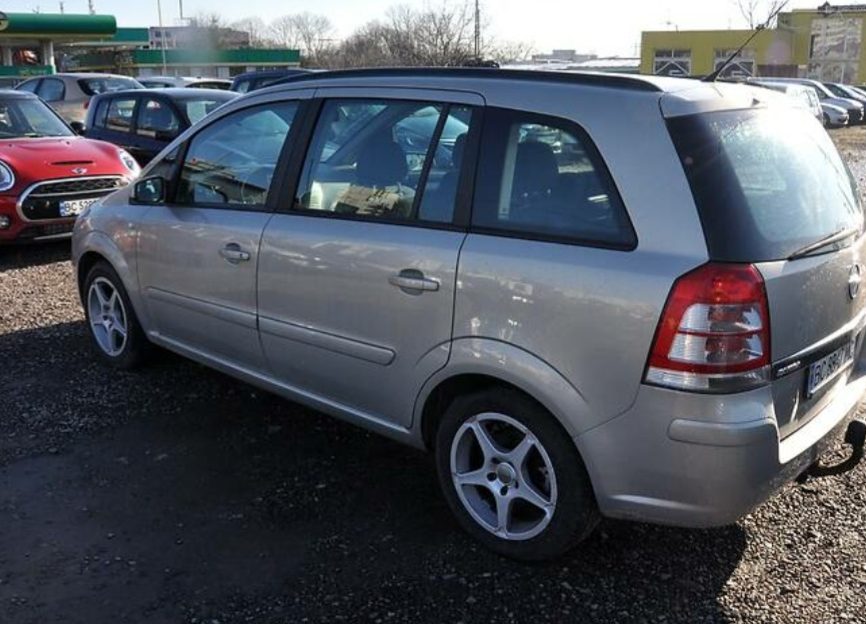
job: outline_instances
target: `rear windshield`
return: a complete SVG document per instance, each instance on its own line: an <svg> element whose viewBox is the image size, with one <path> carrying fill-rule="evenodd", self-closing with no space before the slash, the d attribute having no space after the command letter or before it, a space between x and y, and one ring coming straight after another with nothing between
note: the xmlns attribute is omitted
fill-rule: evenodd
<svg viewBox="0 0 866 624"><path fill-rule="evenodd" d="M732 262L758 262L785 259L806 246L843 229L862 228L863 212L854 180L827 133L814 118L800 110L775 107L758 110L718 112L670 119L668 126L687 176L699 211L711 259Z"/></svg>
<svg viewBox="0 0 866 624"><path fill-rule="evenodd" d="M78 83L81 89L86 95L91 96L102 93L131 89L141 88L141 84L132 79L120 77L97 77L93 78L79 79Z"/></svg>

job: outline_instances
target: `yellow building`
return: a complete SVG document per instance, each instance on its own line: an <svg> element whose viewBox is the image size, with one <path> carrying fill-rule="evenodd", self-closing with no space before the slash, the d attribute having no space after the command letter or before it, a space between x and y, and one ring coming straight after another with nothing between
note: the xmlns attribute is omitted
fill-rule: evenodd
<svg viewBox="0 0 866 624"><path fill-rule="evenodd" d="M799 9L780 14L777 26L759 33L745 49L738 59L727 68L723 75L728 77L759 76L797 76L859 84L866 84L866 4L832 5L827 3L815 9ZM682 76L703 76L713 71L753 33L748 30L716 30L712 31L650 31L642 33L641 52L641 73Z"/></svg>

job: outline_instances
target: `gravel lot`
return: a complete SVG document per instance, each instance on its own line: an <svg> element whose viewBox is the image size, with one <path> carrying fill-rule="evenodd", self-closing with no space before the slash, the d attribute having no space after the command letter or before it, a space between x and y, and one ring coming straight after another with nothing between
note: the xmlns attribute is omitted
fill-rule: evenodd
<svg viewBox="0 0 866 624"><path fill-rule="evenodd" d="M0 623L202 622L466 622L866 622L866 467L788 488L738 525L705 532L605 521L581 550L555 564L527 566L497 558L460 533L437 489L432 461L422 454L276 398L169 354L144 371L126 375L107 371L91 358L65 244L30 248L0 249L0 494ZM866 190L866 129L840 132L840 144Z"/></svg>

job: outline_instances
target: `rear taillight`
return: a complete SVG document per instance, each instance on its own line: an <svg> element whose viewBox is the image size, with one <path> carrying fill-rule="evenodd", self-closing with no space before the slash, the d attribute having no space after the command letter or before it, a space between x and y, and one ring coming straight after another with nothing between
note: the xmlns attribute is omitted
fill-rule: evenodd
<svg viewBox="0 0 866 624"><path fill-rule="evenodd" d="M83 107L86 112L89 108L90 100L88 99L84 101L83 106Z"/></svg>
<svg viewBox="0 0 866 624"><path fill-rule="evenodd" d="M768 304L763 278L754 266L709 263L679 278L673 286L661 318L649 358L645 379L649 384L696 392L737 392L765 384L769 380L770 356L770 330Z"/></svg>

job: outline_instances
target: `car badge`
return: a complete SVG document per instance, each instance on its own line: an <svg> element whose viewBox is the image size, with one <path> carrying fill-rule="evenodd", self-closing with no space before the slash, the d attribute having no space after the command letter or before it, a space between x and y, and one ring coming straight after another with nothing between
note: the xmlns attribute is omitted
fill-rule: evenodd
<svg viewBox="0 0 866 624"><path fill-rule="evenodd" d="M86 174L88 170L85 168L81 167L77 167L77 168L72 169L72 173L77 175L81 175Z"/></svg>
<svg viewBox="0 0 866 624"><path fill-rule="evenodd" d="M862 268L860 264L854 264L849 271L848 284L848 293L851 300L856 299L860 290L862 279Z"/></svg>

